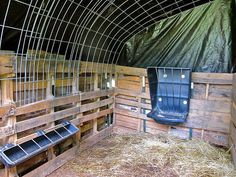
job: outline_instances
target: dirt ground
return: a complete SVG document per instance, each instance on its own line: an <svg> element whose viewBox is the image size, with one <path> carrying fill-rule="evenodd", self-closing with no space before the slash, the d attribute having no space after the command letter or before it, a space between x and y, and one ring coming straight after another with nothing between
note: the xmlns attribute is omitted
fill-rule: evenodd
<svg viewBox="0 0 236 177"><path fill-rule="evenodd" d="M111 176L118 177L235 177L236 175L229 152L226 150L221 148L217 148L207 143L197 140L190 140L188 141L179 139L165 135L160 135L139 134L135 135L113 135L105 139L89 149L83 152L72 160L48 176L51 177L113 177Z"/></svg>

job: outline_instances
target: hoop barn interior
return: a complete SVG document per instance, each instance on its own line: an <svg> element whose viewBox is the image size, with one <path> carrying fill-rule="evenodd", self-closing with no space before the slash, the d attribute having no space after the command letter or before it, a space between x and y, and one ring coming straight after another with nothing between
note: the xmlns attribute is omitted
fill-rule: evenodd
<svg viewBox="0 0 236 177"><path fill-rule="evenodd" d="M191 77L195 87L191 92L190 111L187 122L178 126L170 126L158 124L146 116L151 108L147 75L145 68L119 66L125 48L126 42L134 36L145 31L152 25L164 19L170 18L177 14L215 2L206 0L193 0L189 1L181 0L150 0L146 1L130 0L125 1L121 0L92 1L80 0L46 0L42 1L36 0L5 0L0 2L0 121L0 145L2 146L8 143L22 143L36 137L35 131L43 130L47 132L59 126L62 120L69 120L80 128L80 132L68 139L13 168L5 168L3 164L0 165L0 176L45 176L51 173L78 154L114 133L130 134L139 132L156 135L162 133L176 136L185 139L189 139L192 130L192 138L201 139L215 145L230 149L233 159L236 165L235 137L236 125L236 75L232 73L205 73L193 72Z"/></svg>

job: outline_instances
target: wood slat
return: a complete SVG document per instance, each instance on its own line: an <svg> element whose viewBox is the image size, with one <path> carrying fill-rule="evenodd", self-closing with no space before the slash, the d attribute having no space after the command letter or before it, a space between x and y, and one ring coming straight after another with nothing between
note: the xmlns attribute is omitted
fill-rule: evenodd
<svg viewBox="0 0 236 177"><path fill-rule="evenodd" d="M0 108L0 118L3 118L1 117L11 114L9 115L14 115L14 113L15 105L13 104L9 105L5 105L1 107Z"/></svg>
<svg viewBox="0 0 236 177"><path fill-rule="evenodd" d="M25 72L25 68L19 66L29 66L26 68L26 72L35 72L39 73L48 72L54 73L56 67L56 73L67 73L71 72L75 73L79 72L80 73L106 73L104 72L110 73L114 73L115 71L115 65L98 63L87 62L76 60L72 61L68 60L44 60L43 58L39 58L36 60L29 60L31 59L25 60L25 59L18 58L14 59L12 64L14 68L14 72L23 73ZM16 69L16 60L17 60L18 63L21 63L21 65L18 64ZM71 65L72 64L74 69L72 72ZM79 68L79 69L76 68L80 67Z"/></svg>
<svg viewBox="0 0 236 177"><path fill-rule="evenodd" d="M232 98L234 101L235 103L236 101L236 72L233 76L233 83L232 94Z"/></svg>
<svg viewBox="0 0 236 177"><path fill-rule="evenodd" d="M7 126L3 127L0 127L0 139L2 139L12 135L15 133L15 127L13 126Z"/></svg>
<svg viewBox="0 0 236 177"><path fill-rule="evenodd" d="M236 153L235 144L233 142L231 137L229 137L229 146L231 147L230 150L231 155L233 160L234 165L236 168Z"/></svg>
<svg viewBox="0 0 236 177"><path fill-rule="evenodd" d="M151 119L146 117L146 115L142 114L138 114L138 113L125 110L116 109L113 111L117 114L115 115L120 114L127 118L130 117L137 119L145 119L147 120L146 125L147 125L146 129L148 133L152 133L153 134L163 132L169 132L169 126L163 125L161 125L155 122ZM220 132L214 131L205 130L203 134L203 135L204 140L218 145L227 146L228 144L228 134L224 132ZM177 126L173 126L170 131L170 133L179 137L184 138L188 138L189 136L189 129L188 127L184 127L181 125ZM202 129L196 129L192 127L193 129L194 135L193 137L201 138ZM119 122L118 126L122 127L126 127L129 128L128 125L130 124L126 124L122 122ZM150 127L150 123L152 124Z"/></svg>
<svg viewBox="0 0 236 177"><path fill-rule="evenodd" d="M49 114L41 116L27 120L16 123L16 131L17 133L22 132L26 130L31 129L38 126L50 123L50 122L58 120L74 115L91 110L91 109L95 109L103 106L108 105L113 103L113 98L109 98L98 102L87 104L80 107L75 107L64 110Z"/></svg>
<svg viewBox="0 0 236 177"><path fill-rule="evenodd" d="M16 108L16 110L15 115L18 116L24 114L50 108L59 106L71 103L82 101L88 99L90 99L104 96L108 95L112 95L114 92L113 88L109 90L106 90L90 92L86 92L79 95L66 96L64 97L54 98L49 100L45 100L30 104Z"/></svg>
<svg viewBox="0 0 236 177"><path fill-rule="evenodd" d="M15 83L13 87L13 91L22 91L27 90L27 91L29 90L46 89L48 84L48 81L44 80L40 80L42 81L30 82L30 81L25 83L23 82L19 82ZM55 85L56 87L67 86L72 86L73 80L74 79L56 79L55 81Z"/></svg>
<svg viewBox="0 0 236 177"><path fill-rule="evenodd" d="M224 73L199 73L195 72L193 73L192 74L192 81L195 83L205 83L221 85L232 85L233 75L234 74Z"/></svg>
<svg viewBox="0 0 236 177"><path fill-rule="evenodd" d="M36 169L30 172L23 176L26 177L44 177L50 174L57 169L63 165L67 162L73 159L76 155L78 151L78 146L76 146L68 150L62 154L42 165Z"/></svg>
<svg viewBox="0 0 236 177"><path fill-rule="evenodd" d="M138 119L124 115L120 114L117 113L116 116L116 126L120 126L132 129L138 131L139 125L139 119Z"/></svg>
<svg viewBox="0 0 236 177"><path fill-rule="evenodd" d="M232 140L232 142L235 146L236 144L236 128L234 124L232 122L230 125L230 136Z"/></svg>
<svg viewBox="0 0 236 177"><path fill-rule="evenodd" d="M9 56L0 55L0 75L4 75L14 73L12 63L12 58L13 57Z"/></svg>
<svg viewBox="0 0 236 177"><path fill-rule="evenodd" d="M235 126L236 126L236 103L234 102L232 102L231 113L231 119Z"/></svg>
<svg viewBox="0 0 236 177"><path fill-rule="evenodd" d="M222 73L201 73L193 72L192 75L192 82L197 83L205 83L223 85L232 85L233 75L234 74ZM116 66L116 72L118 73L130 75L135 76L147 76L146 69L142 68L138 68L122 66Z"/></svg>
<svg viewBox="0 0 236 177"><path fill-rule="evenodd" d="M93 119L108 115L109 113L110 115L113 111L113 109L108 109L101 111L97 112L84 116L80 117L82 118L76 119L72 119L74 120L70 121L76 125L78 125L85 122L93 120Z"/></svg>
<svg viewBox="0 0 236 177"><path fill-rule="evenodd" d="M80 152L88 149L88 147L90 147L94 145L95 144L108 136L112 133L113 126L111 126L107 128L102 130L98 133L94 135L89 137L83 141L81 142L79 152L80 150Z"/></svg>
<svg viewBox="0 0 236 177"><path fill-rule="evenodd" d="M188 117L187 122L179 126L186 127L200 129L215 131L221 132L224 133L228 133L229 131L230 114L214 113L210 112L196 111L194 110L190 112ZM130 117L132 117L138 119L146 119L149 121L153 121L152 119L148 118L145 114L141 114L136 112L134 112L127 110L115 108L114 112L121 115L128 116L127 119ZM158 123L157 126L159 126Z"/></svg>
<svg viewBox="0 0 236 177"><path fill-rule="evenodd" d="M217 101L205 100L201 100L191 99L190 102L190 110L196 110L212 112L226 113L230 114L231 110L230 112L231 107L231 103L226 101ZM137 107L138 106L140 105L142 108L151 109L151 105L145 104L140 104L137 102L127 100L118 98L115 98L115 102L121 104L125 104ZM139 95L133 92L132 95L132 96L137 95L137 96ZM223 104L224 106L221 105ZM120 93L122 93L121 91Z"/></svg>
<svg viewBox="0 0 236 177"><path fill-rule="evenodd" d="M106 73L104 72L109 73L115 73L115 65L111 64L96 63L92 62L81 62L80 65L80 73L99 73L97 74Z"/></svg>

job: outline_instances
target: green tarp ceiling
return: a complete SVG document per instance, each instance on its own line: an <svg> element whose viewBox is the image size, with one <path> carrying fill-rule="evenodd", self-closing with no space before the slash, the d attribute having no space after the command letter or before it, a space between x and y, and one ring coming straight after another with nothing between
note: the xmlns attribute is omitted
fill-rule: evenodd
<svg viewBox="0 0 236 177"><path fill-rule="evenodd" d="M158 66L185 67L189 67L198 72L232 72L232 41L231 20L233 15L232 0L217 0L215 1L184 12L167 19L162 20L151 26L145 31L134 36L126 43L125 49L120 64L125 65L139 67Z"/></svg>

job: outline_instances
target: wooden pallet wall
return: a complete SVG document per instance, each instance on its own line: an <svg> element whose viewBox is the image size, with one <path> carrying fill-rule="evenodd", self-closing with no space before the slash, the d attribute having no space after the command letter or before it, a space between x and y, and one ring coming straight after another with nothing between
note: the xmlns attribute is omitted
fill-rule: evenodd
<svg viewBox="0 0 236 177"><path fill-rule="evenodd" d="M80 77L80 87L76 88L76 79L71 74L71 78L59 79L52 80L47 78L41 78L35 82L20 82L13 79L8 79L8 77L14 77L15 73L19 75L23 73L22 67L16 68L15 62L17 58L10 56L1 56L7 60L8 65L1 64L0 67L7 67L11 66L11 70L7 70L0 75L4 79L0 80L0 92L1 96L0 115L0 146L9 143L21 143L31 139L36 136L35 132L39 130L43 130L47 132L58 126L62 120L69 120L80 128L80 132L74 136L50 148L46 151L20 164L13 168L8 169L4 169L3 164L0 164L0 176L25 176L29 177L46 176L69 160L73 158L78 152L86 149L90 146L96 143L105 137L110 135L112 131L112 119L114 100L114 88L102 88L101 78L104 74L102 65L98 66L97 70L91 70L92 63L85 63L81 62L79 73ZM67 67L68 61L58 61L52 65L51 66L57 65L56 73L52 66L48 74L51 76L56 75L60 78L63 71L65 76L70 69L66 67L62 68L63 62ZM44 71L43 67L49 65L49 61L40 60L34 61L38 67L39 77ZM21 102L17 102L16 97L16 92L25 92L25 89L28 94L22 94ZM70 89L70 95L60 95L60 92L64 89ZM36 90L39 93L35 99L31 97ZM34 71L33 65L29 65L33 68L28 67L27 72ZM53 84L56 89L55 91L56 95L53 94ZM113 67L111 64L109 68ZM23 62L29 62L29 60ZM113 75L109 73L111 77ZM85 82L85 76L87 81Z"/></svg>
<svg viewBox="0 0 236 177"><path fill-rule="evenodd" d="M154 120L147 117L146 115L150 110L151 108L149 92L149 88L146 71L145 69L119 66L116 67L117 79L115 102L116 125L115 130L122 128L126 131L144 131L150 133L156 133L165 132L185 138L189 138L191 129L192 129L192 136L203 139L217 145L228 146L228 138L230 119L231 96L232 92L232 74L201 73L192 73L192 80L194 83L194 88L191 94L190 111L187 123L177 126L169 126L157 124Z"/></svg>
<svg viewBox="0 0 236 177"><path fill-rule="evenodd" d="M120 133L144 132L156 134L161 132L168 133L185 138L189 138L191 129L194 137L201 138L205 140L218 145L227 146L229 139L234 144L234 124L231 122L231 138L228 139L232 107L232 116L235 117L235 85L232 93L232 86L233 74L225 74L193 73L192 78L194 85L190 106L190 112L187 123L180 126L167 126L158 124L146 116L147 112L151 109L148 83L146 69L109 65L105 64L97 64L94 70L94 63L81 62L78 70L69 78L60 79L62 72L70 72L67 61L50 61L34 60L38 70L39 76L43 74L45 67L48 67L50 76L57 76L54 81L41 79L36 82L17 82L9 78L14 77L14 74L22 74L25 70L14 64L18 58L6 56L4 62L0 62L0 69L2 69L0 84L0 145L8 143L20 143L28 140L36 136L34 133L38 130L42 130L49 131L57 126L61 120L69 120L80 128L80 133L73 137L51 148L14 168L6 170L2 164L0 164L0 176L45 176L53 171L75 156L77 152L88 148L110 134L113 130ZM29 95L23 95L29 102L22 100L16 102L16 93L25 89L28 91ZM106 88L106 82L111 82L114 76L116 83L116 88ZM69 89L71 94L67 95L59 95L63 89ZM79 82L73 77L80 75L80 86L78 89L75 82ZM30 98L37 87L38 94L36 98ZM26 72L34 71L33 65L26 68ZM52 88L53 83L57 87L55 91L57 95L53 95ZM232 106L232 94L234 95L234 103ZM56 73L53 67L49 67L49 65L57 68ZM23 60L22 64L29 61Z"/></svg>
<svg viewBox="0 0 236 177"><path fill-rule="evenodd" d="M232 98L231 114L230 131L229 142L231 147L231 151L232 157L235 165L236 167L236 75L235 73L233 77L233 81Z"/></svg>
<svg viewBox="0 0 236 177"><path fill-rule="evenodd" d="M113 110L111 106L113 103L114 97L113 99L114 89L101 91L89 92L76 95L46 100L30 104L20 107L13 108L15 113L11 117L7 117L7 120L0 129L0 137L4 142L3 144L11 142L14 143L21 143L35 137L35 131L40 130L49 131L59 123L58 121L67 119L69 117L71 122L80 127L80 133L77 137L81 142L80 146L81 146L80 150L86 149L88 145L92 145L111 133L111 127L105 124L106 118L112 114ZM34 176L28 174L38 174L34 172L27 173L31 168L40 166L47 162L47 166L52 163L52 159L55 162L69 154L71 159L78 148L78 140L74 137L57 145L50 151L45 152L17 166L14 172L19 175ZM65 109L56 112L52 111L45 111L44 115L41 110L51 110L56 107L72 103L74 107L70 106ZM7 111L7 107L2 107L0 111L3 115L5 110ZM18 121L18 117L24 117L21 121ZM55 166L50 168L54 170L59 166ZM7 122L15 120L12 124ZM34 112L40 112L39 116ZM64 159L60 166L66 161ZM28 116L28 115L32 114L35 116ZM96 120L96 126L93 124ZM90 99L89 103L85 102ZM97 99L101 99L101 101L97 101ZM23 116L27 115L27 119ZM12 137L12 141L8 139ZM10 177L10 174L5 175Z"/></svg>

